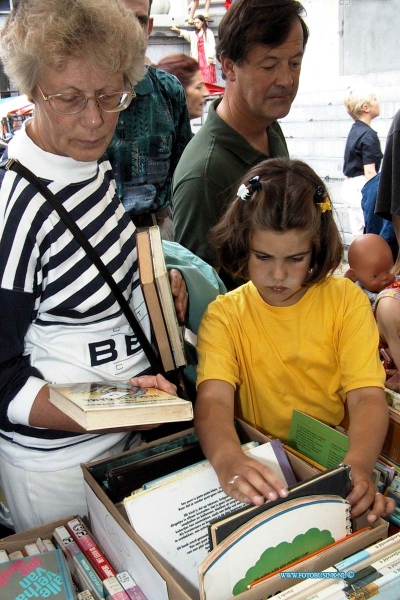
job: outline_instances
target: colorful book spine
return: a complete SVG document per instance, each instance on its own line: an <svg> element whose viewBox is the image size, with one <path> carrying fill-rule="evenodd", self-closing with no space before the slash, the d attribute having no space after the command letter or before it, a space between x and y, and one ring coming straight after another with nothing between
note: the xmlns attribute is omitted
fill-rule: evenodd
<svg viewBox="0 0 400 600"><path fill-rule="evenodd" d="M129 597L120 583L115 576L105 579L103 582L105 593L106 600L129 600Z"/></svg>
<svg viewBox="0 0 400 600"><path fill-rule="evenodd" d="M118 573L116 576L119 582L122 586L131 600L147 600L143 593L139 587L128 572L124 571L125 572Z"/></svg>
<svg viewBox="0 0 400 600"><path fill-rule="evenodd" d="M69 560L71 567L72 574L76 581L77 585L84 589L88 588L96 600L104 600L104 593L102 581L93 568L79 547L71 536L70 532L63 526L55 529L53 535L55 540Z"/></svg>
<svg viewBox="0 0 400 600"><path fill-rule="evenodd" d="M91 592L87 589L77 593L77 600L95 600Z"/></svg>
<svg viewBox="0 0 400 600"><path fill-rule="evenodd" d="M116 572L98 546L86 528L81 519L77 517L71 520L67 523L67 527L79 547L85 555L97 573L101 580L116 576Z"/></svg>

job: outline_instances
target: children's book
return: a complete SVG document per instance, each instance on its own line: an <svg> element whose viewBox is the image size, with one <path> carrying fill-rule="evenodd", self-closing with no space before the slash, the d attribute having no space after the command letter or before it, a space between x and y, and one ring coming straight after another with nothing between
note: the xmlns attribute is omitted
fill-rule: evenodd
<svg viewBox="0 0 400 600"><path fill-rule="evenodd" d="M149 487L125 499L124 504L127 515L133 528L167 563L169 567L179 574L182 584L189 595L197 593L198 585L197 567L209 552L208 533L208 524L213 519L239 507L247 506L225 494L219 484L218 477L208 461L182 471L179 476L171 475L160 480L158 485ZM267 465L284 481L283 473L273 445L266 443L249 450L247 454Z"/></svg>
<svg viewBox="0 0 400 600"><path fill-rule="evenodd" d="M75 600L74 589L69 571L60 549L56 549L32 556L28 556L5 563L0 563L0 598L6 600L10 599L27 600L31 598L52 598L56 600Z"/></svg>
<svg viewBox="0 0 400 600"><path fill-rule="evenodd" d="M351 491L351 468L347 465L341 464L337 466L317 474L298 483L289 488L289 494L288 498L279 498L274 501L266 501L265 505L257 506L248 506L248 505L212 521L209 526L210 531L211 547L214 548L241 526L254 517L263 512L288 500L308 495L319 495L334 494L346 498Z"/></svg>
<svg viewBox="0 0 400 600"><path fill-rule="evenodd" d="M123 382L96 382L92 383L56 384L49 385L50 395L50 402L88 431L152 424L191 420L193 416L193 410L191 402L155 388L139 388Z"/></svg>
<svg viewBox="0 0 400 600"><path fill-rule="evenodd" d="M351 532L350 506L347 500L335 495L307 496L290 500L258 515L237 530L209 553L198 567L200 600L228 600L233 596L245 591L252 581L287 564L343 538Z"/></svg>

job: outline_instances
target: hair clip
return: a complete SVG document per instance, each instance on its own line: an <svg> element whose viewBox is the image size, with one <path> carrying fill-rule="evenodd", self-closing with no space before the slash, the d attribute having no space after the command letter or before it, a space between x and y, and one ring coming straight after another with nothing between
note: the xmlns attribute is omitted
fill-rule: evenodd
<svg viewBox="0 0 400 600"><path fill-rule="evenodd" d="M323 186L318 186L314 195L314 201L320 208L322 213L326 212L327 211L332 211L332 206L331 201L326 191Z"/></svg>
<svg viewBox="0 0 400 600"><path fill-rule="evenodd" d="M250 194L261 189L260 176L255 176L249 180L247 184L241 184L237 192L237 196L246 201Z"/></svg>

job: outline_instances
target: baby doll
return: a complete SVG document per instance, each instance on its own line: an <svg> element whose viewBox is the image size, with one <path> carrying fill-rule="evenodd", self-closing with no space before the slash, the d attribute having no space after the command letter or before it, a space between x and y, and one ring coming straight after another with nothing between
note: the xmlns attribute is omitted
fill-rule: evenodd
<svg viewBox="0 0 400 600"><path fill-rule="evenodd" d="M349 268L344 275L353 281L363 289L370 301L373 309L378 293L393 282L395 277L391 271L394 265L392 252L390 247L386 240L379 235L370 233L363 235L355 239L351 244L349 248L348 255Z"/></svg>

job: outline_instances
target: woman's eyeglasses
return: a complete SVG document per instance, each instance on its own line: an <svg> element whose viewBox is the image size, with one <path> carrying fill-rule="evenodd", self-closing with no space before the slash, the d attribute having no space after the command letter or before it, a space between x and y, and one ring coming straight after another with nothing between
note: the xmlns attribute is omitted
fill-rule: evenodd
<svg viewBox="0 0 400 600"><path fill-rule="evenodd" d="M94 100L102 111L108 113L120 112L128 107L132 100L136 95L134 91L123 91L106 94L102 94L98 96L88 97L81 94L57 94L46 96L38 84L36 85L41 93L44 100L49 103L51 109L55 112L61 114L75 114L83 110L86 106L89 100Z"/></svg>

